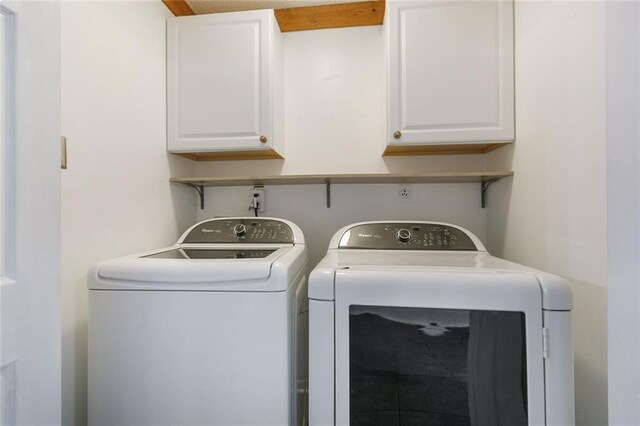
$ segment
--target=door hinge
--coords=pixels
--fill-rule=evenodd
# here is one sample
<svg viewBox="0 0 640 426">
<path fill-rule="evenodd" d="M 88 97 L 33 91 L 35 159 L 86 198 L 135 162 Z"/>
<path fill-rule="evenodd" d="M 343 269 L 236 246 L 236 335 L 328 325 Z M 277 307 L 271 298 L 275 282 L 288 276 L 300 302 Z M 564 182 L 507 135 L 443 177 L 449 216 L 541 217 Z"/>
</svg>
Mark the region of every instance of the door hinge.
<svg viewBox="0 0 640 426">
<path fill-rule="evenodd" d="M 64 135 L 61 138 L 61 169 L 67 170 L 67 139 Z"/>
<path fill-rule="evenodd" d="M 549 357 L 549 345 L 548 328 L 544 327 L 542 329 L 542 343 L 543 347 L 542 354 L 544 359 L 548 359 Z"/>
</svg>

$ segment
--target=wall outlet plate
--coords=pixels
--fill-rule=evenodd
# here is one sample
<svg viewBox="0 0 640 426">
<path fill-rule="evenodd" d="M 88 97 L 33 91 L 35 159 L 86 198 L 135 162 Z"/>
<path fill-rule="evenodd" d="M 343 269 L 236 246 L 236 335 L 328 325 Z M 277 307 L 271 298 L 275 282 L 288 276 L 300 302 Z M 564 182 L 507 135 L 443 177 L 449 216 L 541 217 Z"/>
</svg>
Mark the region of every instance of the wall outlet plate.
<svg viewBox="0 0 640 426">
<path fill-rule="evenodd" d="M 258 205 L 258 212 L 264 212 L 266 204 L 266 199 L 264 187 L 260 186 L 254 186 L 251 192 L 250 206 L 254 205 L 252 204 L 251 204 L 254 198 L 257 199 Z"/>
<path fill-rule="evenodd" d="M 409 203 L 411 198 L 411 191 L 409 186 L 407 185 L 399 185 L 397 190 L 397 194 L 398 200 L 402 203 Z"/>
</svg>

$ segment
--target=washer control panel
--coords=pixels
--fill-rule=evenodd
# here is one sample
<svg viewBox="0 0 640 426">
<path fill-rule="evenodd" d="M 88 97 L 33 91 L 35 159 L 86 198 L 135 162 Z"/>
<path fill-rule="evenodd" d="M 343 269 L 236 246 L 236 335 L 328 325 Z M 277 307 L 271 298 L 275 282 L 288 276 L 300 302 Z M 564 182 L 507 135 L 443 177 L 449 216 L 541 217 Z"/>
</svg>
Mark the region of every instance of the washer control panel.
<svg viewBox="0 0 640 426">
<path fill-rule="evenodd" d="M 293 230 L 285 223 L 277 220 L 256 218 L 254 219 L 214 219 L 200 224 L 190 231 L 188 235 L 184 239 L 183 243 L 264 243 L 274 244 L 293 243 L 294 239 Z"/>
<path fill-rule="evenodd" d="M 422 250 L 477 251 L 477 247 L 467 233 L 453 226 L 433 223 L 369 223 L 354 226 L 345 232 L 341 238 L 339 244 L 339 249 L 370 249 L 393 250 Z"/>
</svg>

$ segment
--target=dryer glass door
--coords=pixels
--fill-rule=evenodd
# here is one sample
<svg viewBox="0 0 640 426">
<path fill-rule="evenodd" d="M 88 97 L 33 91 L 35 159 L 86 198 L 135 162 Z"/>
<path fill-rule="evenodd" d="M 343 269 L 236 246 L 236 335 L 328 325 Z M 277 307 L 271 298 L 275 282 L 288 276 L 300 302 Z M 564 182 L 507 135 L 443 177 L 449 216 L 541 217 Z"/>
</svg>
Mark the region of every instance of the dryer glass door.
<svg viewBox="0 0 640 426">
<path fill-rule="evenodd" d="M 339 272 L 336 283 L 336 423 L 354 426 L 372 424 L 405 425 L 513 425 L 544 424 L 540 289 L 534 278 L 517 274 L 422 273 L 377 271 L 349 271 Z"/>
<path fill-rule="evenodd" d="M 507 424 L 514 426 L 527 425 L 527 401 L 525 315 L 521 312 L 441 309 L 351 305 L 349 320 L 349 358 L 350 426 L 373 424 L 376 418 L 386 424 L 415 425 L 490 425 Z"/>
</svg>

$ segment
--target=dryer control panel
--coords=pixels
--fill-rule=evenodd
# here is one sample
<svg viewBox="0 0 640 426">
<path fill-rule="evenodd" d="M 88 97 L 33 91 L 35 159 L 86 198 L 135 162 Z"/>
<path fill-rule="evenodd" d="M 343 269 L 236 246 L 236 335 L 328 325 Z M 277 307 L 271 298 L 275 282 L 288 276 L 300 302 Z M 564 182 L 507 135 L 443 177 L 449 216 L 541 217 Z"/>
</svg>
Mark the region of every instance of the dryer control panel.
<svg viewBox="0 0 640 426">
<path fill-rule="evenodd" d="M 342 235 L 338 248 L 343 249 L 369 249 L 392 250 L 437 250 L 460 251 L 478 251 L 477 247 L 467 233 L 453 226 L 433 223 L 389 222 L 391 223 L 369 223 L 357 225 L 349 229 Z"/>
<path fill-rule="evenodd" d="M 212 243 L 247 243 L 254 244 L 258 243 L 281 244 L 294 242 L 294 237 L 292 229 L 285 223 L 277 220 L 256 218 L 254 219 L 214 219 L 202 223 L 192 229 L 184 239 L 183 243 L 201 244 Z"/>
</svg>

